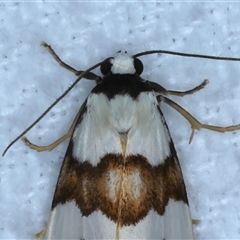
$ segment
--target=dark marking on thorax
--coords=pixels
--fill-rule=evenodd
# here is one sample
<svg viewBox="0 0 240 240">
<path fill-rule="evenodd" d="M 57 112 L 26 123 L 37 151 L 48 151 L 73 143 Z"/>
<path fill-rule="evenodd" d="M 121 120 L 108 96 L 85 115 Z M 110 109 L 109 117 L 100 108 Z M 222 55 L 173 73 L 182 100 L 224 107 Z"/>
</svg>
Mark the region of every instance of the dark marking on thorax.
<svg viewBox="0 0 240 240">
<path fill-rule="evenodd" d="M 112 74 L 105 76 L 99 84 L 94 88 L 93 87 L 92 93 L 104 93 L 109 99 L 109 100 L 113 98 L 117 95 L 123 95 L 127 94 L 133 98 L 134 99 L 136 99 L 141 92 L 147 92 L 152 91 L 152 89 L 150 85 L 136 74 Z"/>
</svg>

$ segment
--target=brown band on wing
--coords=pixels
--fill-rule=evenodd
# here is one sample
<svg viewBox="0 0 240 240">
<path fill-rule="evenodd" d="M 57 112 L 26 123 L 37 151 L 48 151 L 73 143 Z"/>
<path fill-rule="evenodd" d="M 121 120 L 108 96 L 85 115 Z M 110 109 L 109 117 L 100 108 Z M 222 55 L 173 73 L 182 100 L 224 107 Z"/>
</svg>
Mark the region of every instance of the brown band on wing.
<svg viewBox="0 0 240 240">
<path fill-rule="evenodd" d="M 75 201 L 79 208 L 83 216 L 88 216 L 93 212 L 99 210 L 109 218 L 120 225 L 128 225 L 135 224 L 145 217 L 150 210 L 155 210 L 159 215 L 163 215 L 167 204 L 170 198 L 176 200 L 180 200 L 187 203 L 187 197 L 184 183 L 180 167 L 175 152 L 173 145 L 171 151 L 173 155 L 167 158 L 163 163 L 153 167 L 144 156 L 138 155 L 127 156 L 125 160 L 121 154 L 106 154 L 95 167 L 88 160 L 81 163 L 72 157 L 72 141 L 71 141 L 63 163 L 53 201 L 52 208 L 55 208 L 58 203 L 63 204 L 68 201 Z"/>
</svg>

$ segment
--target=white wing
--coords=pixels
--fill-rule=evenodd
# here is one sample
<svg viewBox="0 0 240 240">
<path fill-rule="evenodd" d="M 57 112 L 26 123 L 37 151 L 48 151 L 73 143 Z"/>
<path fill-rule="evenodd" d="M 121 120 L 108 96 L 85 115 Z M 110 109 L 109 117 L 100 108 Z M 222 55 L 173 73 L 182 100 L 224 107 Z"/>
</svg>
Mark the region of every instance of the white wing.
<svg viewBox="0 0 240 240">
<path fill-rule="evenodd" d="M 53 201 L 53 208 L 45 239 L 186 239 L 193 239 L 192 222 L 189 210 L 185 188 L 179 163 L 167 128 L 157 102 L 155 94 L 151 92 L 142 92 L 135 101 L 129 95 L 118 95 L 110 100 L 103 94 L 91 94 L 88 98 L 85 111 L 80 122 L 76 128 L 64 160 Z"/>
</svg>

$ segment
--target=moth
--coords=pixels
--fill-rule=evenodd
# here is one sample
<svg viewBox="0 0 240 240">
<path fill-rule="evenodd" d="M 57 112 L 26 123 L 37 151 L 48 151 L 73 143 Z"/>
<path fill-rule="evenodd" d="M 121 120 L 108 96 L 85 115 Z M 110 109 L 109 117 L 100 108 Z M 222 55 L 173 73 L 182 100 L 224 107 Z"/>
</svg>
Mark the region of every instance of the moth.
<svg viewBox="0 0 240 240">
<path fill-rule="evenodd" d="M 159 105 L 164 102 L 176 110 L 188 120 L 192 129 L 190 141 L 193 139 L 194 131 L 203 128 L 220 132 L 239 130 L 240 125 L 224 127 L 202 124 L 183 108 L 164 95 L 171 95 L 182 96 L 194 93 L 202 89 L 208 84 L 208 80 L 204 80 L 201 84 L 185 92 L 171 91 L 154 82 L 145 80 L 140 77 L 143 70 L 143 63 L 137 58 L 142 55 L 164 52 L 158 51 L 149 51 L 130 56 L 125 52 L 118 52 L 115 57 L 108 58 L 85 71 L 78 71 L 63 62 L 49 45 L 44 42 L 42 44 L 50 53 L 59 64 L 79 76 L 71 87 L 27 129 L 10 144 L 4 152 L 40 120 L 45 113 L 69 92 L 82 77 L 95 81 L 96 85 L 82 105 L 67 133 L 49 146 L 36 146 L 25 137 L 21 138 L 27 146 L 38 151 L 49 151 L 53 149 L 66 139 L 71 138 L 62 165 L 52 203 L 52 209 L 50 219 L 46 228 L 36 236 L 44 235 L 46 239 L 160 239 L 194 239 L 193 222 L 190 212 L 186 190 L 179 162 L 169 130 Z M 210 56 L 195 55 L 163 51 L 167 53 L 176 54 L 185 56 L 206 57 Z M 103 77 L 98 76 L 90 71 L 99 66 Z"/>
</svg>

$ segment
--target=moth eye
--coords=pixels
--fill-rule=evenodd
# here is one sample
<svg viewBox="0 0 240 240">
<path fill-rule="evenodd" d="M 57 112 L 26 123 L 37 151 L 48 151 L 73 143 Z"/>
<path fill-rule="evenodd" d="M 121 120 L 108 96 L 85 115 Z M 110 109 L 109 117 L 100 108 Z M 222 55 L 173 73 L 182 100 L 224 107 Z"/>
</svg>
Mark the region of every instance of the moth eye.
<svg viewBox="0 0 240 240">
<path fill-rule="evenodd" d="M 106 75 L 110 73 L 111 73 L 112 62 L 111 64 L 110 59 L 107 59 L 101 64 L 100 69 L 101 73 L 105 76 Z"/>
<path fill-rule="evenodd" d="M 141 75 L 141 74 L 143 71 L 143 65 L 141 61 L 137 58 L 135 58 L 134 61 L 134 67 L 136 71 L 137 74 L 140 75 Z"/>
</svg>

